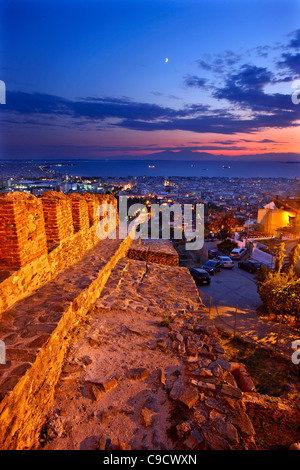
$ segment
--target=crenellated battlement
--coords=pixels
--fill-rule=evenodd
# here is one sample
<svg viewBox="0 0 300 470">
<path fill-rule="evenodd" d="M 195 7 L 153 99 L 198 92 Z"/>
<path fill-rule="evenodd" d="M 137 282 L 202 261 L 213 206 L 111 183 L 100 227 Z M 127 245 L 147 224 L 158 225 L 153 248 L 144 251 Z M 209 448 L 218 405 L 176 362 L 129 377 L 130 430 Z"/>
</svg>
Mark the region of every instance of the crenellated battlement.
<svg viewBox="0 0 300 470">
<path fill-rule="evenodd" d="M 47 191 L 38 197 L 22 192 L 9 192 L 0 194 L 0 313 L 18 300 L 49 281 L 66 267 L 71 265 L 80 259 L 86 251 L 94 246 L 100 240 L 97 236 L 97 224 L 105 215 L 100 216 L 97 210 L 100 204 L 110 204 L 114 206 L 117 213 L 117 200 L 111 195 L 102 195 L 87 193 L 82 195 L 77 193 L 66 195 L 61 192 Z"/>
<path fill-rule="evenodd" d="M 47 253 L 47 244 L 42 201 L 34 196 L 26 193 L 13 192 L 9 193 L 0 194 L 0 266 L 11 267 L 22 267 L 39 257 Z"/>
</svg>

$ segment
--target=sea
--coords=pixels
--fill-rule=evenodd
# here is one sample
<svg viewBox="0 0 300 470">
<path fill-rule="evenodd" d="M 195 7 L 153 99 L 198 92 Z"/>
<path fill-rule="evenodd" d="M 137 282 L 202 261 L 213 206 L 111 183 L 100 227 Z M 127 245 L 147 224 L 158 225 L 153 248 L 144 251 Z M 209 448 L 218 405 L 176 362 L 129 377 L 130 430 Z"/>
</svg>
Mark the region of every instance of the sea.
<svg viewBox="0 0 300 470">
<path fill-rule="evenodd" d="M 71 176 L 101 177 L 105 178 L 110 177 L 139 177 L 143 176 L 150 177 L 211 177 L 270 178 L 287 178 L 289 179 L 300 178 L 300 162 L 288 162 L 232 161 L 225 162 L 215 161 L 173 161 L 167 160 L 161 161 L 111 160 L 64 160 L 43 162 L 60 173 L 67 174 Z"/>
</svg>

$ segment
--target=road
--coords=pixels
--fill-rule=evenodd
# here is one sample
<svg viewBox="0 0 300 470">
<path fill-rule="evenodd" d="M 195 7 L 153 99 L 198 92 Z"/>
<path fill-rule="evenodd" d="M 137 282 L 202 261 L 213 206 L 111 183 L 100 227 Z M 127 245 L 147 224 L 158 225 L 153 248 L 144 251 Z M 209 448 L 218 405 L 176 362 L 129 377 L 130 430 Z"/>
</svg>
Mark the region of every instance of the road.
<svg viewBox="0 0 300 470">
<path fill-rule="evenodd" d="M 211 296 L 211 317 L 216 325 L 224 330 L 234 332 L 236 305 L 237 310 L 236 333 L 244 339 L 274 350 L 276 345 L 278 335 L 279 323 L 257 316 L 257 309 L 261 304 L 261 300 L 257 292 L 257 288 L 255 276 L 237 267 L 239 262 L 235 261 L 235 265 L 233 269 L 223 269 L 218 273 L 211 277 L 211 284 L 208 286 L 201 286 L 198 288 L 199 294 L 204 304 L 209 308 L 209 300 Z M 280 332 L 277 351 L 290 359 L 293 352 L 291 348 L 292 342 L 300 338 L 300 332 L 291 328 L 282 325 Z M 211 248 L 211 244 L 205 244 L 207 249 Z"/>
<path fill-rule="evenodd" d="M 200 290 L 202 299 L 205 304 L 210 295 L 215 305 L 235 308 L 237 304 L 244 311 L 255 311 L 261 305 L 261 301 L 257 291 L 255 276 L 239 268 L 236 261 L 234 269 L 223 269 L 218 273 L 211 277 L 211 284 L 208 286 L 201 286 Z"/>
</svg>

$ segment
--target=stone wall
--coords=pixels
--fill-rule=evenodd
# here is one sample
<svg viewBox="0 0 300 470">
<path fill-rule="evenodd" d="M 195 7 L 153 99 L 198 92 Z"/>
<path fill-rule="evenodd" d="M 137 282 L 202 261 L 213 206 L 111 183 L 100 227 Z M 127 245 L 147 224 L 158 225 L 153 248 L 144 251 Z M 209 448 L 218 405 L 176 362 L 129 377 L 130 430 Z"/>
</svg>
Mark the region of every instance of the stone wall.
<svg viewBox="0 0 300 470">
<path fill-rule="evenodd" d="M 8 193 L 0 194 L 0 266 L 15 268 L 22 267 L 34 260 L 47 253 L 47 247 L 44 222 L 43 208 L 41 200 L 29 194 L 25 193 L 12 192 Z"/>
<path fill-rule="evenodd" d="M 0 339 L 6 344 L 6 364 L 0 364 L 0 450 L 12 449 L 16 450 L 29 449 L 37 439 L 47 413 L 52 404 L 56 384 L 60 376 L 66 355 L 79 329 L 89 310 L 101 293 L 116 263 L 125 256 L 132 241 L 129 235 L 125 240 L 107 240 L 97 244 L 76 263 L 65 269 L 52 280 L 25 299 L 20 300 L 4 312 L 0 321 Z"/>
<path fill-rule="evenodd" d="M 66 267 L 71 265 L 80 259 L 86 251 L 93 247 L 99 240 L 97 236 L 97 225 L 101 217 L 97 213 L 97 207 L 102 203 L 112 204 L 117 212 L 117 200 L 111 195 L 86 194 L 82 195 L 74 193 L 70 196 L 57 192 L 46 191 L 39 199 L 30 194 L 19 192 L 0 193 L 0 314 L 15 302 L 24 297 L 50 280 Z"/>
<path fill-rule="evenodd" d="M 133 259 L 155 263 L 173 266 L 179 266 L 179 257 L 177 252 L 172 245 L 169 240 L 157 239 L 159 240 L 145 240 L 139 239 L 139 241 L 134 241 L 131 246 L 128 253 L 127 257 Z"/>
</svg>

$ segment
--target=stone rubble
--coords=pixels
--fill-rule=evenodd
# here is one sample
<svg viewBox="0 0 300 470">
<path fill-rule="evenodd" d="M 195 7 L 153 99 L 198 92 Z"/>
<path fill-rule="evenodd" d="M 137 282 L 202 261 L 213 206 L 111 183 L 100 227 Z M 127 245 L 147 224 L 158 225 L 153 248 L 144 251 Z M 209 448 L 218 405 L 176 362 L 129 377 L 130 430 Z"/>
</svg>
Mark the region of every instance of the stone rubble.
<svg viewBox="0 0 300 470">
<path fill-rule="evenodd" d="M 153 449 L 184 450 L 219 449 L 255 449 L 254 430 L 243 403 L 243 393 L 238 387 L 214 327 L 210 321 L 188 272 L 185 268 L 173 267 L 124 258 L 115 267 L 108 282 L 90 315 L 90 323 L 84 325 L 71 351 L 57 387 L 55 402 L 48 419 L 49 436 L 56 436 L 44 445 L 44 449 Z M 74 363 L 83 367 L 74 377 L 67 366 Z M 68 410 L 64 417 L 56 412 L 61 409 Z M 87 383 L 92 384 L 92 392 L 84 387 Z M 140 272 L 146 272 L 141 283 Z M 81 361 L 87 355 L 91 361 Z M 70 426 L 68 435 L 64 430 Z"/>
</svg>

